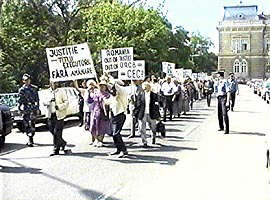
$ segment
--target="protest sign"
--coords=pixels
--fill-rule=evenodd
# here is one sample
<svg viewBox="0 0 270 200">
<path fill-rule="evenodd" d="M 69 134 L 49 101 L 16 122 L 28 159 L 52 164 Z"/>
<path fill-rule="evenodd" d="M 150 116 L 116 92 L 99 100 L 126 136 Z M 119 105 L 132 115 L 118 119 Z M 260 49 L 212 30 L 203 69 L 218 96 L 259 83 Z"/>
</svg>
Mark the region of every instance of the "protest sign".
<svg viewBox="0 0 270 200">
<path fill-rule="evenodd" d="M 122 80 L 144 80 L 145 78 L 145 61 L 143 60 L 139 60 L 137 61 L 133 61 L 132 67 L 125 67 L 119 70 L 118 78 Z"/>
<path fill-rule="evenodd" d="M 175 64 L 173 63 L 166 62 L 162 62 L 162 69 L 164 70 L 161 70 L 169 76 L 173 76 L 175 68 Z"/>
<path fill-rule="evenodd" d="M 185 79 L 188 78 L 192 78 L 192 69 L 184 69 L 183 72 L 183 76 Z"/>
<path fill-rule="evenodd" d="M 174 77 L 176 77 L 176 79 L 182 82 L 183 80 L 184 82 L 184 78 L 183 74 L 184 76 L 183 72 L 183 68 L 179 68 L 181 69 L 175 69 L 174 72 Z"/>
<path fill-rule="evenodd" d="M 102 61 L 103 73 L 107 72 L 111 72 L 120 70 L 122 68 L 128 67 L 132 67 L 133 63 L 133 47 L 128 47 L 130 48 L 121 48 L 113 49 L 101 50 Z"/>
<path fill-rule="evenodd" d="M 96 74 L 91 55 L 87 42 L 86 43 L 74 45 L 51 48 L 46 48 L 48 62 L 50 74 L 50 80 L 55 82 L 56 81 L 63 81 L 79 79 L 83 79 L 94 78 Z"/>
</svg>

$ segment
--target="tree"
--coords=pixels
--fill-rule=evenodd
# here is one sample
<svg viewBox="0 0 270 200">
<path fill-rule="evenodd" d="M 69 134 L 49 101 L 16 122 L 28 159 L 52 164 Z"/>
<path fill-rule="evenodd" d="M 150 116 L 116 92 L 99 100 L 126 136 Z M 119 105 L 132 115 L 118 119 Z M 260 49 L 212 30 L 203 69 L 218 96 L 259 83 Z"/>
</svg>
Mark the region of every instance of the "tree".
<svg viewBox="0 0 270 200">
<path fill-rule="evenodd" d="M 134 47 L 134 55 L 135 59 L 143 59 L 147 61 L 147 66 L 159 63 L 163 60 L 164 56 L 168 50 L 167 41 L 169 38 L 169 30 L 164 21 L 157 11 L 151 9 L 146 10 L 142 7 L 137 8 L 122 4 L 118 2 L 101 1 L 101 2 L 95 4 L 93 8 L 85 9 L 81 10 L 79 14 L 82 25 L 79 29 L 73 31 L 72 36 L 72 40 L 78 42 L 88 42 L 95 62 L 99 66 L 98 71 L 101 70 L 100 50 L 104 49 L 124 47 Z"/>
<path fill-rule="evenodd" d="M 193 33 L 190 40 L 190 46 L 192 55 L 191 55 L 193 63 L 193 70 L 196 72 L 206 72 L 210 73 L 211 71 L 215 71 L 217 68 L 217 56 L 213 53 L 209 52 L 210 47 L 214 46 L 213 45 L 212 41 L 208 38 L 206 38 L 199 33 Z"/>
</svg>

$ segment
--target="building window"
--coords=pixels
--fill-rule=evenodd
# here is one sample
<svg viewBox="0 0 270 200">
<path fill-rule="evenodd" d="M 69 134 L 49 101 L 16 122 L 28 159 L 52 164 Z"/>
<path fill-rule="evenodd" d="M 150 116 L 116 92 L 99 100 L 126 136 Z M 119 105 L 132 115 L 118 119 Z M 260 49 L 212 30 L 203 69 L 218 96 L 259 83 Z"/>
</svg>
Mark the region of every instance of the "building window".
<svg viewBox="0 0 270 200">
<path fill-rule="evenodd" d="M 249 50 L 249 44 L 248 39 L 233 39 L 232 42 L 232 50 L 237 53 Z"/>
<path fill-rule="evenodd" d="M 244 60 L 242 62 L 242 73 L 247 73 L 247 62 L 248 61 Z"/>
<path fill-rule="evenodd" d="M 240 69 L 240 64 L 239 60 L 235 60 L 233 68 L 233 72 L 235 73 L 239 73 Z"/>
<path fill-rule="evenodd" d="M 248 71 L 248 64 L 246 60 L 245 59 L 241 61 L 240 62 L 237 58 L 234 63 L 233 70 L 234 73 L 247 73 Z"/>
</svg>

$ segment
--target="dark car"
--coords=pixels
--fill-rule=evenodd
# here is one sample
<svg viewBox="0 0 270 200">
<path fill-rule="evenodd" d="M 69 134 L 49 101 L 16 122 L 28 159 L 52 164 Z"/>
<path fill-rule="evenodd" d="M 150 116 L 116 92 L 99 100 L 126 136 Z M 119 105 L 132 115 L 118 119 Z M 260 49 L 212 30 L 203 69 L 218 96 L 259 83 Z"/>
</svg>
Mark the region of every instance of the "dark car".
<svg viewBox="0 0 270 200">
<path fill-rule="evenodd" d="M 10 110 L 8 106 L 3 104 L 0 104 L 0 147 L 2 147 L 4 145 L 5 139 L 6 136 L 11 133 L 13 126 L 13 119 Z"/>
</svg>

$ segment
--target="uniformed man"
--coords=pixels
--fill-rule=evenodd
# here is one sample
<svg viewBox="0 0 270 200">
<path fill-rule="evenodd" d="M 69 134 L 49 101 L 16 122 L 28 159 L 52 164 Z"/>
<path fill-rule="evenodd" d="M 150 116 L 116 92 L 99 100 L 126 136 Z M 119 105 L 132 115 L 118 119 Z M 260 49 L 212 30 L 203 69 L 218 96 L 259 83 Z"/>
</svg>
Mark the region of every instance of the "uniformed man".
<svg viewBox="0 0 270 200">
<path fill-rule="evenodd" d="M 228 80 L 231 93 L 230 94 L 230 101 L 231 111 L 234 111 L 235 100 L 236 94 L 236 92 L 238 96 L 239 94 L 239 90 L 237 81 L 235 79 L 234 73 L 230 73 L 229 75 L 229 79 Z"/>
<path fill-rule="evenodd" d="M 228 112 L 229 108 L 230 92 L 229 86 L 227 80 L 224 79 L 224 72 L 218 72 L 218 81 L 216 87 L 216 94 L 218 101 L 218 115 L 219 127 L 219 131 L 224 131 L 224 121 L 225 123 L 225 134 L 229 134 L 229 121 Z"/>
<path fill-rule="evenodd" d="M 37 115 L 40 111 L 39 110 L 39 99 L 38 90 L 37 86 L 32 85 L 31 82 L 30 78 L 31 78 L 29 74 L 25 74 L 22 76 L 22 80 L 24 84 L 19 90 L 19 99 L 18 101 L 19 105 L 19 109 L 23 114 L 23 119 L 24 131 L 27 135 L 29 138 L 29 142 L 28 140 L 27 146 L 32 147 L 34 143 L 33 138 L 35 134 L 35 123 Z"/>
</svg>

